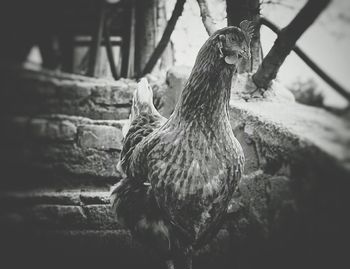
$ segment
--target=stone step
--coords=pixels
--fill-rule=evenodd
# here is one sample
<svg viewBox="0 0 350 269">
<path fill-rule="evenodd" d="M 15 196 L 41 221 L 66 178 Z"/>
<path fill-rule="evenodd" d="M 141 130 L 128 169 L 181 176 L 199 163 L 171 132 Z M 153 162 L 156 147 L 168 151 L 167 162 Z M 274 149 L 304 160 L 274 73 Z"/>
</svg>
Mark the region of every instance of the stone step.
<svg viewBox="0 0 350 269">
<path fill-rule="evenodd" d="M 124 230 L 64 230 L 60 231 L 47 231 L 29 232 L 18 231 L 4 234 L 3 231 L 0 231 L 1 238 L 0 247 L 2 251 L 2 264 L 11 264 L 11 268 L 102 268 L 123 268 L 127 269 L 146 268 L 150 268 L 159 269 L 163 268 L 160 258 L 153 252 L 134 241 L 128 231 Z"/>
<path fill-rule="evenodd" d="M 124 266 L 121 268 L 139 268 L 143 265 L 149 268 L 163 268 L 160 257 L 150 249 L 134 240 L 129 231 L 120 225 L 111 213 L 109 203 L 109 192 L 106 188 L 73 189 L 61 191 L 50 189 L 36 189 L 25 191 L 1 191 L 0 196 L 0 224 L 1 246 L 6 242 L 7 256 L 21 254 L 23 258 L 30 253 L 30 257 L 41 261 L 46 258 L 70 261 L 75 258 L 80 257 L 79 265 L 81 266 L 86 261 L 95 262 L 102 258 L 106 262 L 111 263 L 117 259 L 117 263 L 113 266 Z M 195 261 L 203 268 L 211 268 L 214 264 L 229 265 L 229 234 L 224 228 L 213 241 L 198 252 Z M 37 253 L 42 254 L 37 258 Z M 91 265 L 87 262 L 86 266 Z"/>
<path fill-rule="evenodd" d="M 128 118 L 130 110 L 132 95 L 137 85 L 135 81 L 128 79 L 121 79 L 117 81 L 105 79 L 95 79 L 82 76 L 44 70 L 37 70 L 30 68 L 1 68 L 1 78 L 2 82 L 0 94 L 1 113 L 20 115 L 31 115 L 55 113 L 87 117 L 93 119 L 111 119 L 115 120 Z"/>
<path fill-rule="evenodd" d="M 125 230 L 85 230 L 81 231 L 73 230 L 65 231 L 53 231 L 28 234 L 19 233 L 10 239 L 5 235 L 0 243 L 0 247 L 6 243 L 6 248 L 4 248 L 2 262 L 4 264 L 12 264 L 11 268 L 111 268 L 134 269 L 144 268 L 165 269 L 164 262 L 160 257 L 158 253 L 134 240 L 129 232 Z M 211 268 L 230 269 L 235 260 L 234 257 L 228 248 L 226 243 L 226 248 L 207 248 L 196 254 L 194 258 L 194 268 L 211 269 Z"/>
<path fill-rule="evenodd" d="M 34 231 L 35 229 L 46 230 L 116 230 L 121 229 L 121 227 L 111 213 L 109 202 L 109 192 L 105 189 L 73 189 L 60 191 L 49 189 L 39 189 L 23 191 L 6 191 L 0 193 L 0 208 L 2 223 L 14 224 L 25 227 L 32 227 Z"/>
<path fill-rule="evenodd" d="M 26 167 L 36 170 L 45 171 L 45 176 L 53 178 L 57 175 L 61 175 L 68 180 L 72 177 L 81 177 L 99 179 L 113 179 L 120 178 L 120 175 L 116 168 L 122 146 L 122 132 L 121 130 L 125 120 L 93 120 L 82 117 L 55 114 L 32 117 L 28 116 L 6 117 L 1 117 L 0 122 L 3 127 L 0 137 L 0 143 L 2 150 L 0 154 L 0 159 L 4 169 L 8 167 L 9 180 L 13 180 L 10 176 L 20 171 Z"/>
</svg>

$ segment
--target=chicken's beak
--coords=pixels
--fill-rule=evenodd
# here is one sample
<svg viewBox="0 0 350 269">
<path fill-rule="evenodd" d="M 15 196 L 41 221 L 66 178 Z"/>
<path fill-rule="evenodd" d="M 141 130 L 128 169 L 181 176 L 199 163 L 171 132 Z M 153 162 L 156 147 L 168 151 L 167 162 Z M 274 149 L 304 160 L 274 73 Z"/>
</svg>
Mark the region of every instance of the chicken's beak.
<svg viewBox="0 0 350 269">
<path fill-rule="evenodd" d="M 251 57 L 251 55 L 249 51 L 247 51 L 243 50 L 239 52 L 238 55 L 239 58 L 244 58 L 245 60 L 249 60 Z"/>
</svg>

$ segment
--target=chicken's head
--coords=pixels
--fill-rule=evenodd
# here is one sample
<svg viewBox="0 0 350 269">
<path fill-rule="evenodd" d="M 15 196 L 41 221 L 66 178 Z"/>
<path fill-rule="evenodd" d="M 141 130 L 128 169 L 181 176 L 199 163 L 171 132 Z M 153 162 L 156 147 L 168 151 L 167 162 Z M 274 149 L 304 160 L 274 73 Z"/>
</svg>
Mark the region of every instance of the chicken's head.
<svg viewBox="0 0 350 269">
<path fill-rule="evenodd" d="M 240 28 L 232 26 L 224 28 L 220 30 L 216 33 L 216 37 L 220 55 L 224 59 L 227 64 L 237 65 L 241 60 L 243 58 L 250 59 L 250 42 L 253 34 L 254 28 L 252 22 L 245 20 L 240 23 Z"/>
</svg>

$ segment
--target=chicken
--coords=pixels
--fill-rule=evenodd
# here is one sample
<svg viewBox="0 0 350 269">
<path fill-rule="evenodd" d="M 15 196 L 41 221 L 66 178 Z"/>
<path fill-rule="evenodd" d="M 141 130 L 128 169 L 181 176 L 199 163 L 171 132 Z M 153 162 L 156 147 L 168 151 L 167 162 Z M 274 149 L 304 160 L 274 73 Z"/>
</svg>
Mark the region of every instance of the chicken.
<svg viewBox="0 0 350 269">
<path fill-rule="evenodd" d="M 167 120 L 158 113 L 152 102 L 152 91 L 145 78 L 141 79 L 135 92 L 129 121 L 124 130 L 125 137 L 120 161 L 118 165 L 125 177 L 112 189 L 111 199 L 112 209 L 119 221 L 129 228 L 134 236 L 155 249 L 165 260 L 168 268 L 192 268 L 193 252 L 211 239 L 218 232 L 237 183 L 243 172 L 244 158 L 242 148 L 233 133 L 229 120 L 229 104 L 232 78 L 241 59 L 250 57 L 250 42 L 252 30 L 249 21 L 242 21 L 240 28 L 231 26 L 217 31 L 208 39 L 199 51 L 194 67 L 172 115 Z"/>
</svg>

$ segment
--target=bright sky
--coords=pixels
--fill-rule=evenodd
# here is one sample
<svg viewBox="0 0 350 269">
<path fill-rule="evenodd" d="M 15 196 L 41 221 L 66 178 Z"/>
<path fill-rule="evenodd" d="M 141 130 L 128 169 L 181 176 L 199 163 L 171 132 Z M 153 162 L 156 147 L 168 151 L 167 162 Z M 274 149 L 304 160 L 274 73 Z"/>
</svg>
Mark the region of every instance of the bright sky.
<svg viewBox="0 0 350 269">
<path fill-rule="evenodd" d="M 333 0 L 327 9 L 307 31 L 302 36 L 297 43 L 305 52 L 312 59 L 328 74 L 344 87 L 350 91 L 350 51 L 350 1 L 346 0 Z M 199 11 L 196 0 L 191 0 L 186 2 L 184 14 L 180 19 L 172 37 L 175 47 L 176 64 L 188 65 L 192 66 L 196 55 L 200 47 L 207 37 L 199 15 Z M 278 77 L 281 82 L 286 85 L 290 84 L 299 79 L 305 80 L 311 77 L 316 80 L 319 84 L 326 97 L 325 102 L 329 105 L 340 107 L 347 105 L 346 100 L 340 96 L 325 83 L 316 75 L 292 52 L 288 57 L 280 70 Z M 270 4 L 262 6 L 262 14 L 281 27 L 287 25 L 304 4 L 307 0 L 280 0 L 281 5 Z M 219 26 L 225 26 L 224 11 L 225 7 L 216 1 L 208 1 L 213 14 L 217 20 Z M 273 44 L 276 37 L 269 29 L 262 28 L 261 32 L 263 49 L 265 56 Z M 171 2 L 169 10 L 171 11 L 173 6 Z"/>
<path fill-rule="evenodd" d="M 311 58 L 328 74 L 344 87 L 350 91 L 350 55 L 349 51 L 350 45 L 350 1 L 346 0 L 334 0 L 317 20 L 302 36 L 297 43 L 305 52 Z M 346 101 L 336 93 L 304 64 L 293 52 L 291 54 L 281 68 L 279 74 L 279 78 L 283 83 L 288 84 L 295 81 L 296 77 L 303 79 L 310 77 L 314 78 L 320 85 L 326 96 L 326 102 L 331 105 L 341 106 L 346 105 Z M 269 5 L 264 8 L 262 13 L 277 24 L 284 27 L 294 16 L 306 1 L 304 0 L 284 0 L 283 3 L 294 5 L 295 9 L 288 8 L 283 6 Z M 262 28 L 262 40 L 263 50 L 267 53 L 273 42 L 276 37 L 269 29 Z"/>
</svg>

